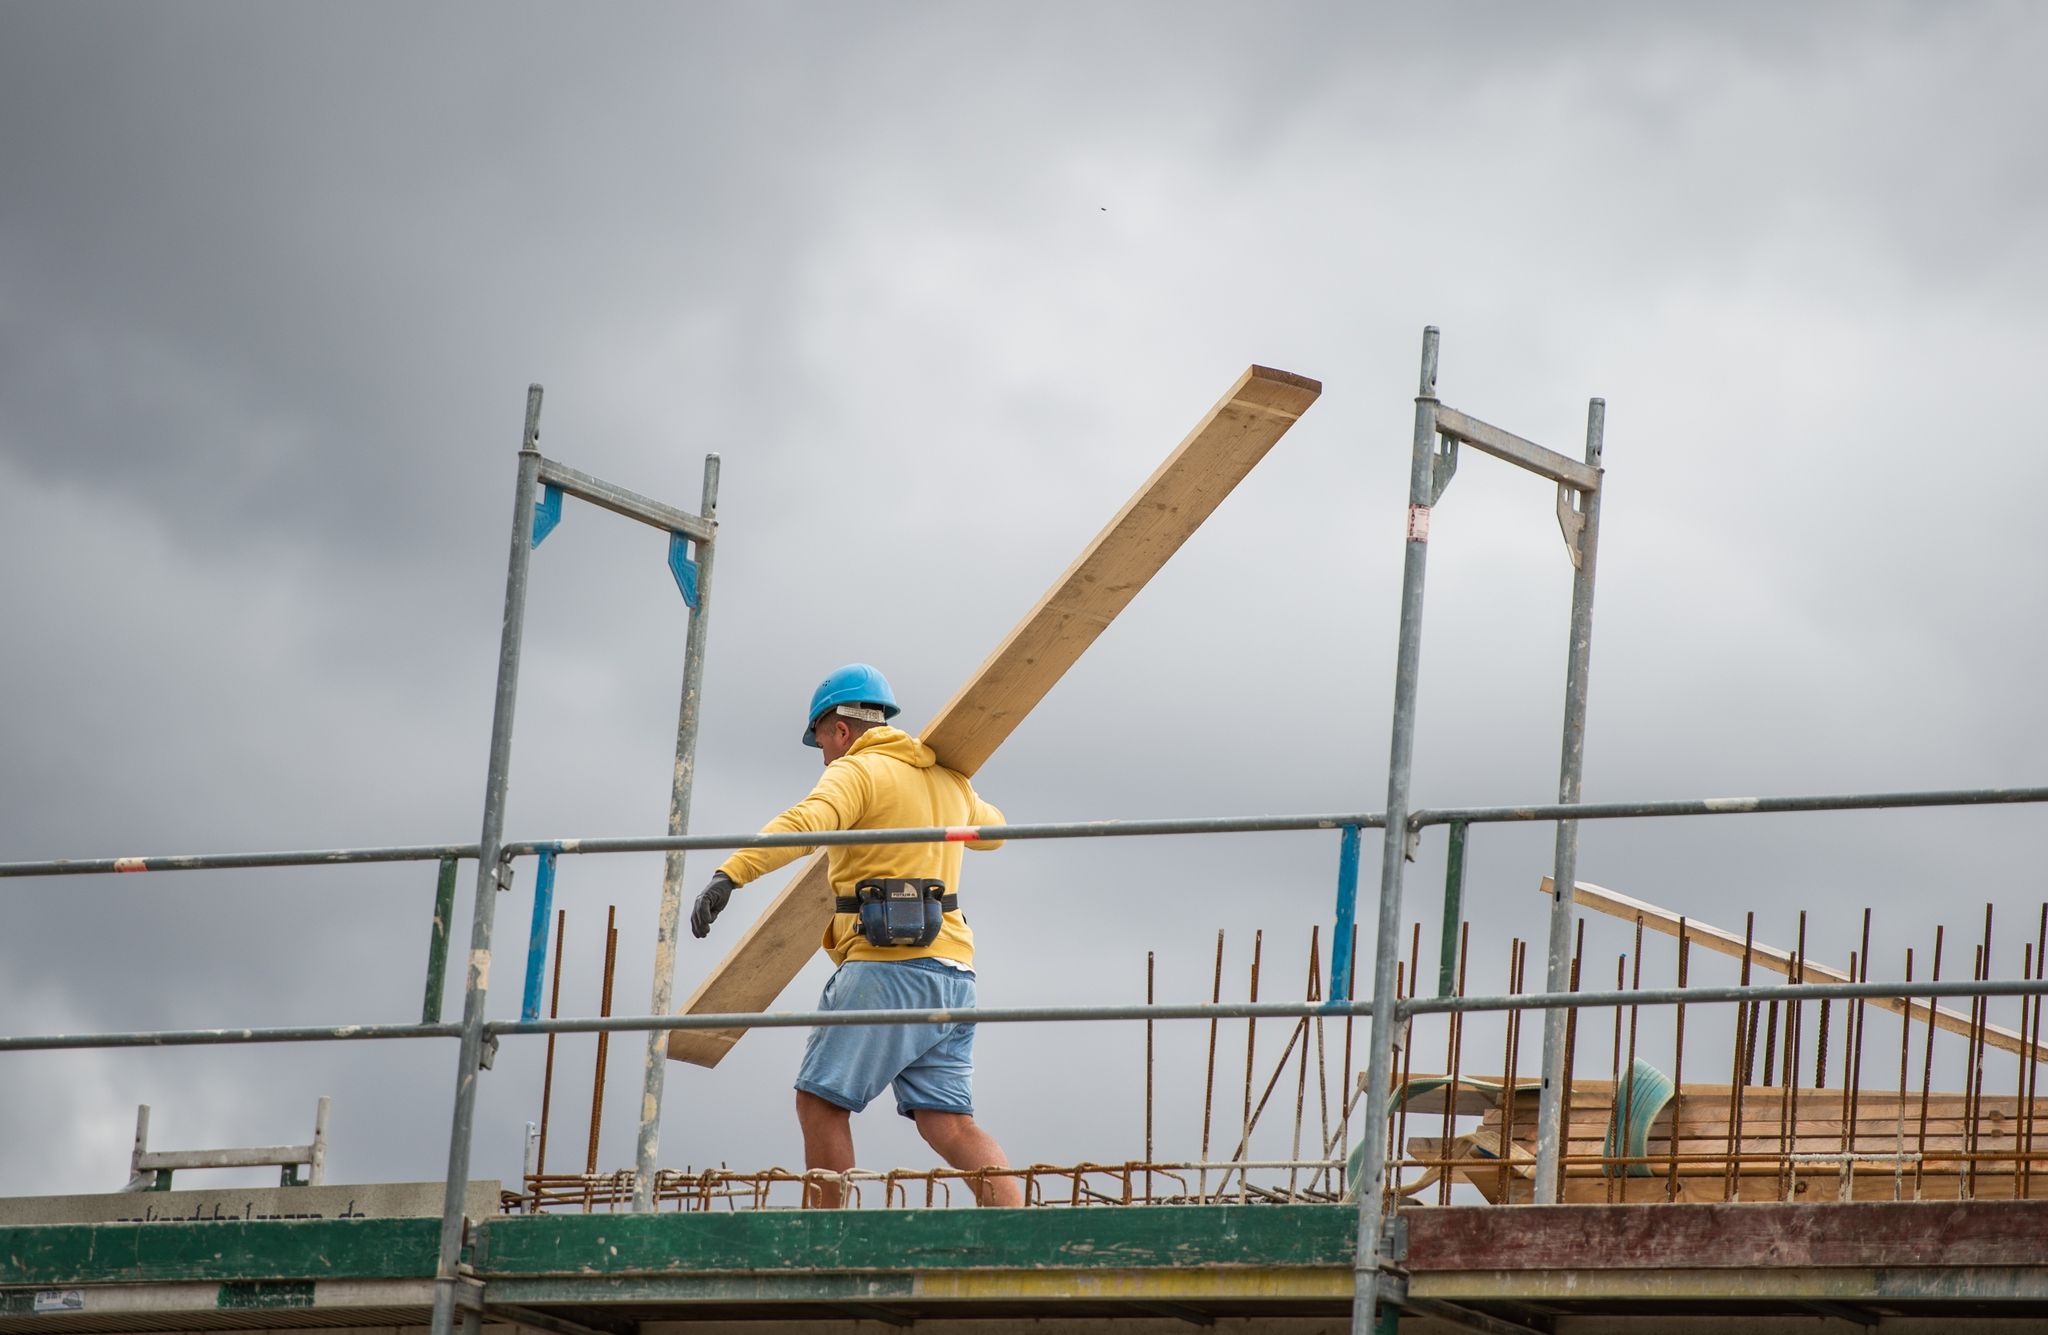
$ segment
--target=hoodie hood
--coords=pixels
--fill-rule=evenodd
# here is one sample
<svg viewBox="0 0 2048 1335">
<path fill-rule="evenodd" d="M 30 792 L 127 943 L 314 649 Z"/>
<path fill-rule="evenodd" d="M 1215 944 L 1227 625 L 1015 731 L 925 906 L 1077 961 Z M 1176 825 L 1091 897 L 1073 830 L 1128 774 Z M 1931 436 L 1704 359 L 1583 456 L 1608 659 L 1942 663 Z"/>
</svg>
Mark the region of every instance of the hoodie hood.
<svg viewBox="0 0 2048 1335">
<path fill-rule="evenodd" d="M 937 758 L 934 751 L 901 729 L 891 726 L 882 726 L 870 729 L 854 740 L 843 758 L 869 754 L 886 757 L 921 769 L 935 766 Z"/>
</svg>

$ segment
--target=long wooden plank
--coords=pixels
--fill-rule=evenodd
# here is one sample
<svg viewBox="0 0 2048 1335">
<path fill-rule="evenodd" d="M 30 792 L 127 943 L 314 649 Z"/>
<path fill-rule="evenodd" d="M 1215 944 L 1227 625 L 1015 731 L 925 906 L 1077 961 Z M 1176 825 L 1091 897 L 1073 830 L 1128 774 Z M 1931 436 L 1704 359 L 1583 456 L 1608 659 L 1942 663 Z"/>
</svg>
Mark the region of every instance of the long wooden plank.
<svg viewBox="0 0 2048 1335">
<path fill-rule="evenodd" d="M 1320 382 L 1254 365 L 1238 379 L 920 734 L 948 767 L 973 775 L 1146 584 L 1320 395 Z M 814 953 L 832 912 L 825 855 L 815 853 L 751 925 L 678 1011 L 682 1014 L 736 1014 L 766 1010 Z M 676 1030 L 668 1035 L 670 1057 L 714 1067 L 745 1030 Z"/>
<path fill-rule="evenodd" d="M 1410 1272 L 1569 1269 L 1759 1268 L 1767 1271 L 1800 1266 L 2043 1266 L 2041 1239 L 2048 1227 L 2048 1202 L 1969 1202 L 1957 1204 L 1832 1202 L 1825 1204 L 1680 1204 L 1647 1209 L 1623 1205 L 1530 1206 L 1512 1211 L 1472 1207 L 1402 1211 L 1409 1228 L 1406 1265 Z"/>
<path fill-rule="evenodd" d="M 1577 904 L 1632 923 L 1640 913 L 1645 928 L 1676 938 L 1682 918 L 1672 911 L 1590 883 L 1575 882 L 1574 899 Z M 1910 1014 L 1912 1020 L 1927 1024 L 1930 1015 L 1938 1028 L 1967 1036 L 1975 1030 L 1968 1015 L 1943 1007 L 1885 997 L 1873 997 L 1868 1004 L 1893 1014 Z M 1687 939 L 1714 952 L 1740 959 L 1744 953 L 1744 940 L 1740 935 L 1685 917 L 1684 928 Z M 2048 1046 L 2028 1041 L 2011 1029 L 1987 1022 L 1980 1027 L 1983 1040 L 1991 1046 L 2038 1060 L 2048 1060 Z M 1790 952 L 1758 942 L 1750 946 L 1753 963 L 1789 978 L 1793 959 Z M 1803 963 L 1803 973 L 1808 981 L 1854 982 L 1841 970 L 1810 960 Z M 1539 886 L 1546 896 L 1553 894 L 1554 878 L 1545 876 Z"/>
</svg>

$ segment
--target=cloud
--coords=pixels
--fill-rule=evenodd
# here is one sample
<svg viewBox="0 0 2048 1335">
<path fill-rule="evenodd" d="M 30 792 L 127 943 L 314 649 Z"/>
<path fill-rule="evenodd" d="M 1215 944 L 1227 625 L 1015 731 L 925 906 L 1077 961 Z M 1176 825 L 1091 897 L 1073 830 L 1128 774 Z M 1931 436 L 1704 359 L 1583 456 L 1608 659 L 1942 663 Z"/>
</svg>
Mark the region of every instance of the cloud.
<svg viewBox="0 0 2048 1335">
<path fill-rule="evenodd" d="M 1129 7 L 1096 15 L 1084 34 L 1037 11 L 614 8 L 568 21 L 551 8 L 13 10 L 0 45 L 0 487 L 10 635 L 0 641 L 0 848 L 6 858 L 471 840 L 476 837 L 524 388 L 543 381 L 548 455 L 692 509 L 707 451 L 725 463 L 694 829 L 749 830 L 805 790 L 817 759 L 787 744 L 800 699 L 840 660 L 884 663 L 914 717 L 942 702 L 1247 362 L 1321 377 L 1326 395 L 1058 688 L 982 776 L 1018 820 L 1381 807 L 1418 332 L 1442 326 L 1444 400 L 1567 453 L 1580 451 L 1589 396 L 1609 400 L 1608 457 L 1587 753 L 1589 798 L 2029 783 L 2043 732 L 2034 438 L 2044 202 L 2032 163 L 2041 21 L 2031 9 L 1373 11 L 1306 5 Z M 433 867 L 9 882 L 0 994 L 23 1026 L 129 1027 L 408 1018 L 419 1010 Z M 1333 835 L 1017 846 L 971 865 L 986 1001 L 1137 1000 L 1151 950 L 1164 996 L 1206 995 L 1219 925 L 1240 995 L 1253 931 L 1266 930 L 1273 986 L 1298 995 L 1309 929 L 1331 917 Z M 519 837 L 650 832 L 664 822 L 685 621 L 655 534 L 575 504 L 534 561 L 508 822 Z M 1438 510 L 1429 570 L 1415 793 L 1427 805 L 1535 801 L 1555 792 L 1570 579 L 1547 486 L 1469 453 Z M 2002 923 L 2029 917 L 2017 811 L 1586 826 L 1583 874 L 1732 927 L 1754 906 L 1782 939 L 1796 900 L 1836 960 L 1873 902 L 1883 962 L 1994 897 Z M 338 1175 L 438 1178 L 452 1049 L 382 1045 L 8 1058 L 38 1074 L 17 1116 L 64 1130 L 8 1191 L 93 1189 L 123 1161 L 133 1101 L 192 1143 L 285 1138 L 331 1092 Z M 992 1028 L 983 1034 L 983 1102 L 1014 1157 L 1057 1162 L 1136 1153 L 1138 1031 Z M 664 1163 L 794 1164 L 790 1035 L 758 1035 L 717 1072 L 674 1071 Z M 660 859 L 565 859 L 565 1011 L 595 1009 L 604 909 L 619 906 L 619 1009 L 645 1005 Z M 1509 938 L 1540 939 L 1549 829 L 1493 828 L 1472 841 L 1473 977 L 1498 986 Z M 482 1101 L 477 1171 L 511 1179 L 539 1099 L 540 1045 L 508 1043 Z M 1188 1152 L 1204 1034 L 1166 1025 L 1156 1109 Z M 579 1163 L 592 1039 L 560 1046 L 552 1164 Z M 495 1015 L 511 1013 L 533 878 L 497 903 Z M 613 1043 L 603 1166 L 628 1158 L 640 1044 Z M 1443 849 L 1432 833 L 1407 881 L 1427 973 Z M 871 1162 L 923 1162 L 904 1129 L 861 1121 Z M 687 990 L 718 952 L 687 944 L 677 984 Z M 466 949 L 472 879 L 463 873 L 455 950 Z M 815 964 L 783 1004 L 809 1004 Z"/>
</svg>

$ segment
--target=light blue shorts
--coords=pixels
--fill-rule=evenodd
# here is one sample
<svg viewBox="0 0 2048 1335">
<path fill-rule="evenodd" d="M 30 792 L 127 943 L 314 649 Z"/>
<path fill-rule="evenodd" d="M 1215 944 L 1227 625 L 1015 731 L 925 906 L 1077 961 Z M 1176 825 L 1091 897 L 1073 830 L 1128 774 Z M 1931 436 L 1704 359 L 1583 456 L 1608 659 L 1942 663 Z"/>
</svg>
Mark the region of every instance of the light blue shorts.
<svg viewBox="0 0 2048 1335">
<path fill-rule="evenodd" d="M 824 1026 L 811 1030 L 795 1088 L 857 1113 L 889 1086 L 894 1086 L 898 1113 L 908 1117 L 921 1110 L 972 1115 L 972 1052 L 974 1024 Z M 818 1007 L 821 1011 L 958 1009 L 975 1005 L 975 975 L 928 957 L 903 961 L 850 961 L 840 966 L 825 987 Z"/>
</svg>

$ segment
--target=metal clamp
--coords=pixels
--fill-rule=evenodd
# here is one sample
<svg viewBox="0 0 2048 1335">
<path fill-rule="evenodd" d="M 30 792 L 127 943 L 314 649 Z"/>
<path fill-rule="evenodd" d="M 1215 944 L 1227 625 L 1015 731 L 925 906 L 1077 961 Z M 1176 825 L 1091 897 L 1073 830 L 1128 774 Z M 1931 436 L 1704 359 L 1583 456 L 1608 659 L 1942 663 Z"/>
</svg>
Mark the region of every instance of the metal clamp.
<svg viewBox="0 0 2048 1335">
<path fill-rule="evenodd" d="M 691 611 L 698 610 L 700 599 L 698 562 L 690 556 L 690 541 L 684 533 L 672 531 L 668 551 L 668 563 L 684 602 Z"/>
<path fill-rule="evenodd" d="M 535 550 L 558 525 L 562 516 L 562 491 L 556 485 L 543 485 L 541 500 L 535 503 L 533 525 L 530 546 Z"/>
</svg>

